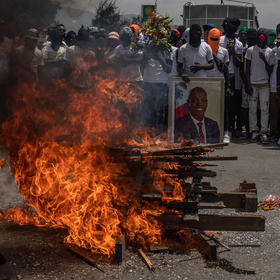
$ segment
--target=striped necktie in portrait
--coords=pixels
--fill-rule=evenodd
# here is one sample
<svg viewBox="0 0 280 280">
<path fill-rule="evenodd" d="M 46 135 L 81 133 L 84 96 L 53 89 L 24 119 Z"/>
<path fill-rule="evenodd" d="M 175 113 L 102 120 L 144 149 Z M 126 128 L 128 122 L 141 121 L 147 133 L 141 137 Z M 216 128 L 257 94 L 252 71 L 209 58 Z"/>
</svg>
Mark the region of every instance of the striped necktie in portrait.
<svg viewBox="0 0 280 280">
<path fill-rule="evenodd" d="M 202 128 L 203 123 L 201 122 L 198 123 L 199 131 L 199 142 L 201 143 L 205 143 L 205 138 Z"/>
</svg>

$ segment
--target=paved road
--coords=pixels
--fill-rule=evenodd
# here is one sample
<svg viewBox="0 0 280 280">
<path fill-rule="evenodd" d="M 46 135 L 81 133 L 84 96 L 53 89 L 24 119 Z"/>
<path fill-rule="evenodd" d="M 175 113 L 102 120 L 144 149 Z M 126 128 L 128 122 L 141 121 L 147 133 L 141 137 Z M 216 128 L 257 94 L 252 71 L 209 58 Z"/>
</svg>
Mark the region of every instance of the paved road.
<svg viewBox="0 0 280 280">
<path fill-rule="evenodd" d="M 232 247 L 230 252 L 223 252 L 222 248 L 218 249 L 220 261 L 216 263 L 206 263 L 196 251 L 188 255 L 168 254 L 153 254 L 149 256 L 156 267 L 155 273 L 150 272 L 137 254 L 128 250 L 125 263 L 109 266 L 105 274 L 87 265 L 66 251 L 61 242 L 65 232 L 45 229 L 36 229 L 32 227 L 22 227 L 4 224 L 0 224 L 0 249 L 8 259 L 8 264 L 0 266 L 0 279 L 82 279 L 87 280 L 100 279 L 119 279 L 123 280 L 160 279 L 197 279 L 201 280 L 208 279 L 280 279 L 279 273 L 280 255 L 280 210 L 258 213 L 266 216 L 266 231 L 262 233 L 221 233 L 220 238 Z M 243 142 L 231 144 L 222 150 L 217 150 L 215 154 L 229 156 L 234 155 L 238 156 L 239 161 L 232 161 L 218 162 L 219 166 L 211 168 L 217 172 L 217 177 L 210 180 L 212 184 L 218 187 L 220 191 L 232 191 L 243 179 L 257 184 L 259 199 L 264 199 L 267 195 L 272 194 L 280 196 L 280 148 L 276 146 L 264 146 Z M 7 164 L 0 172 L 0 209 L 4 209 L 24 202 L 17 192 L 17 188 L 8 172 Z"/>
</svg>

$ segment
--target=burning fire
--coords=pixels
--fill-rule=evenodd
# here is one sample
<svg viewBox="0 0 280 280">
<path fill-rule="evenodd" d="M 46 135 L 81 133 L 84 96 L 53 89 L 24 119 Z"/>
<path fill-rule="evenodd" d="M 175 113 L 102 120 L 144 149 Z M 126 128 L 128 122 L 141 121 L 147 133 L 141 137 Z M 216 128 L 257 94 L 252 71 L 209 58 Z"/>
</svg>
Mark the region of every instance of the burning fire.
<svg viewBox="0 0 280 280">
<path fill-rule="evenodd" d="M 153 244 L 160 244 L 164 232 L 155 217 L 162 214 L 164 210 L 156 204 L 140 202 L 136 195 L 142 191 L 128 175 L 130 171 L 128 166 L 115 164 L 112 160 L 108 147 L 118 146 L 122 147 L 131 143 L 140 145 L 138 141 L 132 140 L 137 133 L 131 120 L 134 112 L 140 102 L 140 95 L 133 89 L 129 83 L 120 83 L 116 78 L 113 70 L 108 69 L 90 77 L 89 89 L 83 93 L 73 87 L 69 81 L 60 80 L 54 87 L 41 87 L 21 82 L 11 90 L 10 106 L 11 110 L 9 119 L 3 124 L 2 135 L 9 154 L 10 167 L 20 192 L 24 197 L 27 204 L 35 210 L 34 212 L 20 208 L 13 208 L 1 215 L 3 219 L 23 225 L 47 226 L 53 228 L 64 228 L 69 232 L 64 241 L 90 250 L 94 253 L 101 254 L 111 257 L 114 253 L 116 240 L 123 234 L 133 243 L 143 247 Z M 175 185 L 173 197 L 180 200 L 184 198 L 180 183 L 162 171 L 154 175 L 159 185 L 167 183 Z"/>
</svg>

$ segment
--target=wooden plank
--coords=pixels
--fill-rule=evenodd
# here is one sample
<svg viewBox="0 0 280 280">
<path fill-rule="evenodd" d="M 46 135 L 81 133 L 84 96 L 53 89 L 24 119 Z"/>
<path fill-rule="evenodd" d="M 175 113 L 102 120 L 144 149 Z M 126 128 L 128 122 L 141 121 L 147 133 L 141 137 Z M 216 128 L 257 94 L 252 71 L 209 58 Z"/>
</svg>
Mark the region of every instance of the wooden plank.
<svg viewBox="0 0 280 280">
<path fill-rule="evenodd" d="M 105 273 L 105 269 L 98 264 L 97 263 L 96 259 L 94 259 L 94 258 L 88 250 L 81 248 L 78 247 L 73 245 L 69 245 L 67 246 L 67 250 L 68 250 L 75 255 L 90 265 Z"/>
<path fill-rule="evenodd" d="M 191 215 L 189 214 L 182 217 L 175 215 L 167 214 L 169 215 L 164 214 L 164 215 L 157 217 L 163 225 L 166 230 L 196 229 L 204 230 L 217 231 L 265 231 L 265 216 L 259 216 L 247 215 L 239 216 L 217 215 L 209 215 L 205 214 Z"/>
<path fill-rule="evenodd" d="M 142 199 L 151 202 L 157 201 L 162 203 L 166 208 L 170 209 L 179 210 L 183 210 L 189 212 L 197 212 L 197 207 L 198 201 L 194 200 L 175 201 L 171 196 L 170 199 L 166 198 L 162 198 L 162 196 L 161 194 L 153 193 L 149 193 L 147 194 L 142 194 Z"/>
<path fill-rule="evenodd" d="M 245 198 L 245 193 L 237 192 L 230 192 L 226 193 L 218 193 L 218 196 L 219 200 L 223 201 L 226 207 L 229 208 L 244 209 L 245 205 L 245 201 L 246 197 Z"/>
<path fill-rule="evenodd" d="M 198 205 L 198 209 L 222 209 L 226 208 L 226 207 L 222 201 L 217 201 L 219 202 L 199 202 Z"/>
<path fill-rule="evenodd" d="M 150 245 L 149 250 L 150 252 L 155 253 L 160 253 L 169 251 L 169 248 L 167 246 L 161 245 L 152 245 L 154 244 Z"/>
<path fill-rule="evenodd" d="M 245 181 L 241 183 L 240 182 L 240 187 L 244 190 L 251 189 L 255 189 L 256 188 L 256 184 L 254 183 L 248 183 Z"/>
<path fill-rule="evenodd" d="M 227 156 L 229 157 L 217 156 L 215 157 L 213 156 L 209 157 L 202 157 L 193 159 L 193 161 L 227 161 L 238 160 L 238 157 L 236 156 Z"/>
<path fill-rule="evenodd" d="M 198 249 L 203 256 L 209 261 L 216 261 L 217 259 L 217 245 L 215 241 L 208 237 L 204 235 L 200 234 L 199 237 L 200 240 L 197 240 L 202 244 L 200 244 Z"/>
<path fill-rule="evenodd" d="M 219 215 L 215 215 L 199 214 L 199 223 L 202 230 L 226 231 L 265 231 L 265 217 L 263 216 L 254 216 L 250 215 L 242 216 L 233 216 Z"/>
<path fill-rule="evenodd" d="M 122 236 L 116 241 L 115 246 L 115 254 L 116 260 L 119 264 L 120 263 L 124 260 L 126 247 L 125 241 L 125 237 L 123 236 Z"/>
<path fill-rule="evenodd" d="M 179 155 L 175 156 L 166 155 L 160 156 L 149 156 L 148 158 L 153 161 L 162 162 L 174 162 L 187 165 L 192 164 L 192 162 L 201 162 L 208 161 L 206 162 L 213 161 L 228 161 L 235 160 L 239 159 L 235 156 L 229 157 L 216 156 L 218 157 L 201 156 L 197 156 L 195 153 L 194 155 L 192 154 L 193 155 L 183 156 Z M 135 158 L 130 158 L 133 159 Z"/>
<path fill-rule="evenodd" d="M 154 270 L 154 266 L 151 262 L 149 258 L 147 256 L 142 249 L 138 249 L 138 251 L 144 262 L 145 262 L 149 269 L 153 271 Z"/>
<path fill-rule="evenodd" d="M 174 149 L 155 151 L 147 151 L 146 153 L 142 153 L 142 155 L 169 155 L 184 154 L 189 152 L 190 151 L 195 151 L 199 150 L 206 151 L 211 151 L 211 149 L 223 147 L 228 146 L 228 144 L 226 143 L 218 143 L 216 144 L 210 144 L 197 146 L 183 147 Z"/>
<path fill-rule="evenodd" d="M 246 193 L 245 196 L 245 205 L 244 210 L 247 212 L 257 212 L 257 206 L 258 202 L 257 195 L 254 193 Z"/>
</svg>

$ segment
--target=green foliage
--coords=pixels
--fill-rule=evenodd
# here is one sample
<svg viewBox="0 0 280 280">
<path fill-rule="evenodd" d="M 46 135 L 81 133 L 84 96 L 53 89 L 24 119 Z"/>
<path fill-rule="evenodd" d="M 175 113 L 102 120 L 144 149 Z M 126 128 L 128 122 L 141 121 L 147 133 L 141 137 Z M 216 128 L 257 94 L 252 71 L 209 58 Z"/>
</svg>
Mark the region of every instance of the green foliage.
<svg viewBox="0 0 280 280">
<path fill-rule="evenodd" d="M 96 10 L 96 15 L 94 19 L 92 21 L 92 25 L 104 28 L 109 31 L 118 30 L 118 29 L 120 25 L 120 13 L 118 8 L 116 5 L 116 0 L 102 0 L 99 4 Z"/>
</svg>

